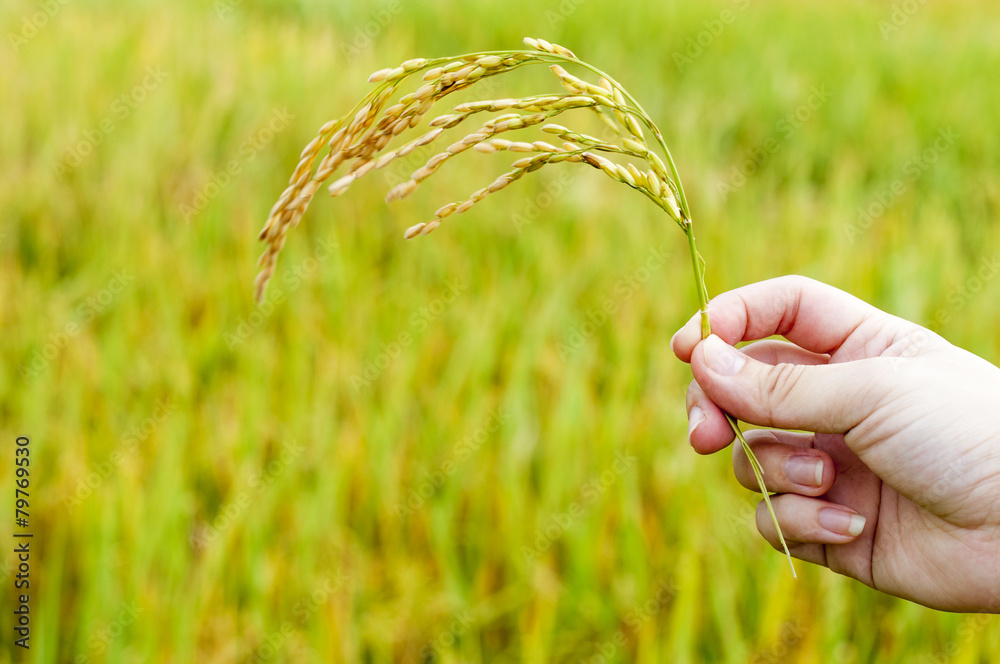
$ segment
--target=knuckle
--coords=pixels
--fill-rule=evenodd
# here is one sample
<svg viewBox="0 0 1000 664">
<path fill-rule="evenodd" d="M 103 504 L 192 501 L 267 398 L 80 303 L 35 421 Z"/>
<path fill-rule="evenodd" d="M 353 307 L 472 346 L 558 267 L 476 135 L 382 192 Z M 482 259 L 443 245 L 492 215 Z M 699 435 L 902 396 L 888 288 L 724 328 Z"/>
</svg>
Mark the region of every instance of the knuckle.
<svg viewBox="0 0 1000 664">
<path fill-rule="evenodd" d="M 786 409 L 785 404 L 796 388 L 803 375 L 803 370 L 801 366 L 787 363 L 783 363 L 774 366 L 765 374 L 761 387 L 763 391 L 761 396 L 765 415 L 769 421 L 774 422 L 779 419 L 782 412 Z"/>
<path fill-rule="evenodd" d="M 747 477 L 751 472 L 748 460 L 743 450 L 741 445 L 736 444 L 732 446 L 732 461 L 734 474 L 738 482 L 743 486 L 748 488 Z"/>
<path fill-rule="evenodd" d="M 769 516 L 764 505 L 763 501 L 760 501 L 756 514 L 756 528 L 761 536 L 770 546 L 776 550 L 783 551 L 778 539 L 776 538 L 774 529 Z"/>
<path fill-rule="evenodd" d="M 758 502 L 755 514 L 755 521 L 758 532 L 766 539 L 770 540 L 773 529 L 773 525 L 770 520 L 770 517 L 763 500 Z"/>
</svg>

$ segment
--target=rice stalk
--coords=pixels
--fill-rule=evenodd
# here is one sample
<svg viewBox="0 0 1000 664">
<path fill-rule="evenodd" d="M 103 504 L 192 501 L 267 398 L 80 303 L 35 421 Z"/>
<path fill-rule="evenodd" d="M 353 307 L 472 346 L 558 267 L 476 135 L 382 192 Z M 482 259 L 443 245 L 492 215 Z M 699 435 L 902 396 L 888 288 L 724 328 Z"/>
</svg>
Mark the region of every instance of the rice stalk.
<svg viewBox="0 0 1000 664">
<path fill-rule="evenodd" d="M 330 196 L 340 196 L 364 176 L 437 141 L 445 133 L 479 114 L 500 113 L 435 155 L 387 193 L 386 202 L 405 199 L 449 161 L 470 150 L 484 154 L 523 153 L 510 170 L 464 199 L 440 207 L 429 221 L 408 228 L 403 235 L 408 239 L 431 233 L 453 215 L 462 214 L 491 194 L 497 193 L 530 173 L 561 163 L 587 165 L 645 195 L 679 226 L 687 237 L 699 303 L 703 338 L 711 334 L 704 260 L 697 251 L 691 215 L 677 169 L 658 127 L 634 97 L 612 77 L 578 58 L 568 49 L 541 39 L 526 38 L 527 50 L 483 52 L 451 57 L 409 60 L 396 67 L 377 70 L 368 79 L 376 87 L 345 116 L 325 123 L 303 151 L 286 188 L 273 207 L 258 237 L 268 245 L 259 260 L 260 271 L 255 283 L 255 297 L 261 302 L 289 230 L 298 224 L 319 188 L 347 163 L 347 171 L 328 186 Z M 432 119 L 429 130 L 398 148 L 386 151 L 394 139 L 416 128 L 440 101 L 487 78 L 510 73 L 523 66 L 547 64 L 563 91 L 525 97 L 465 102 Z M 581 109 L 597 115 L 621 143 L 599 139 L 551 122 L 554 118 Z M 794 576 L 794 565 L 770 501 L 761 466 L 746 441 L 735 418 L 726 415 L 735 435 L 749 459 Z M 509 140 L 501 135 L 534 128 L 563 141 L 560 146 L 541 140 Z M 405 82 L 416 77 L 422 85 L 387 106 Z M 585 69 L 599 78 L 595 85 L 567 71 L 564 65 Z M 622 164 L 603 155 L 629 159 Z"/>
</svg>

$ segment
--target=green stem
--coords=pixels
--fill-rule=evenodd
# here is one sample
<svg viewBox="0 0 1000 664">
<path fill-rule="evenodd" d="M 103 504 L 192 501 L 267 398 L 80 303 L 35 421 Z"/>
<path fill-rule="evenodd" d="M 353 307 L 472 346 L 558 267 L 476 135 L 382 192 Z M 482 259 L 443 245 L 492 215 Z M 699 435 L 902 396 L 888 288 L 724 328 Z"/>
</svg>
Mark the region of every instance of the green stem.
<svg viewBox="0 0 1000 664">
<path fill-rule="evenodd" d="M 768 490 L 765 483 L 763 469 L 741 431 L 738 420 L 730 414 L 725 413 L 727 420 L 749 461 L 760 490 L 792 572 L 793 578 L 797 578 L 796 572 L 790 552 L 771 502 Z M 709 315 L 709 308 L 707 290 L 705 279 L 704 262 L 697 250 L 694 235 L 693 225 L 690 219 L 686 219 L 685 233 L 688 239 L 697 292 L 699 300 L 702 338 L 706 338 L 712 333 Z"/>
</svg>

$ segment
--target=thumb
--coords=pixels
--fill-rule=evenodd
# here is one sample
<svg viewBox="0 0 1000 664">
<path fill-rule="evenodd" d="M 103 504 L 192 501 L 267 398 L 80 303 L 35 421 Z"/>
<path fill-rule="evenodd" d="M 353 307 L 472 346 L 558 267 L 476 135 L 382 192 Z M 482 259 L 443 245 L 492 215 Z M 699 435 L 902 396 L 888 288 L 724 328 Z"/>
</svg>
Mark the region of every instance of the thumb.
<svg viewBox="0 0 1000 664">
<path fill-rule="evenodd" d="M 859 424 L 877 408 L 880 398 L 886 391 L 881 363 L 874 359 L 823 365 L 802 365 L 787 363 L 771 365 L 752 359 L 713 334 L 698 344 L 692 355 L 692 368 L 696 381 L 714 403 L 740 420 L 757 425 L 824 433 L 845 433 Z"/>
</svg>

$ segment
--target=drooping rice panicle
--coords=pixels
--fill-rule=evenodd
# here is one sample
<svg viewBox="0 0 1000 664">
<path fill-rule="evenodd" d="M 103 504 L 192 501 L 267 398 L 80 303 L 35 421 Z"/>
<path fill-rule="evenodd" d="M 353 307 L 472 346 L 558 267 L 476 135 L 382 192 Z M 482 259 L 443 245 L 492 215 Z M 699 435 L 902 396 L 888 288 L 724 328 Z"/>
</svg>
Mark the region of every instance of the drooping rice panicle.
<svg viewBox="0 0 1000 664">
<path fill-rule="evenodd" d="M 703 337 L 711 333 L 703 260 L 696 248 L 690 212 L 677 170 L 659 129 L 639 103 L 617 81 L 595 67 L 578 59 L 570 50 L 542 39 L 527 38 L 523 42 L 531 49 L 475 53 L 435 59 L 416 58 L 372 73 L 368 80 L 377 86 L 344 117 L 325 123 L 303 150 L 286 188 L 273 207 L 259 236 L 268 245 L 259 260 L 260 270 L 255 283 L 255 297 L 261 302 L 289 230 L 297 226 L 319 188 L 346 166 L 346 171 L 327 185 L 330 196 L 343 196 L 357 180 L 438 141 L 441 136 L 478 114 L 499 113 L 433 156 L 387 193 L 386 202 L 405 199 L 449 161 L 469 151 L 490 155 L 501 153 L 524 154 L 505 173 L 464 200 L 441 206 L 430 221 L 410 226 L 403 235 L 408 239 L 434 232 L 447 218 L 466 212 L 488 196 L 501 191 L 531 173 L 563 163 L 587 165 L 643 194 L 666 213 L 687 235 L 701 315 Z M 389 150 L 391 142 L 422 124 L 437 103 L 484 80 L 537 64 L 547 65 L 563 90 L 519 98 L 499 98 L 461 103 L 429 121 L 429 129 L 403 145 Z M 607 130 L 608 138 L 595 137 L 550 122 L 553 118 L 580 109 L 596 114 Z M 727 419 L 749 460 L 791 566 L 791 557 L 769 500 L 762 469 L 733 417 Z M 513 141 L 501 134 L 540 129 L 546 136 Z M 568 65 L 587 70 L 598 78 L 596 85 L 566 70 Z M 411 77 L 421 82 L 416 89 L 388 105 Z M 554 135 L 563 142 L 559 146 L 545 141 Z"/>
</svg>

